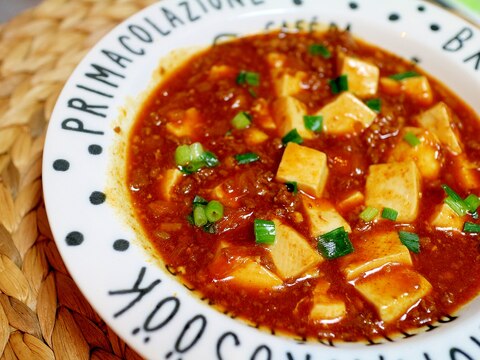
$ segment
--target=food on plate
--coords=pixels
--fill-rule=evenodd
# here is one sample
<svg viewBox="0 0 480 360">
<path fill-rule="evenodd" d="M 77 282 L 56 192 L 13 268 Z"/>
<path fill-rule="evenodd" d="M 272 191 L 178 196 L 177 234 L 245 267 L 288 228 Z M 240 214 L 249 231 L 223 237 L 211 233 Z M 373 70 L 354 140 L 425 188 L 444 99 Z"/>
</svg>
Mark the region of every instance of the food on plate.
<svg viewBox="0 0 480 360">
<path fill-rule="evenodd" d="M 216 306 L 231 314 L 268 328 L 306 338 L 351 341 L 362 341 L 414 330 L 442 319 L 476 296 L 480 289 L 479 199 L 480 191 L 480 123 L 476 114 L 448 89 L 410 62 L 354 38 L 350 33 L 333 28 L 323 33 L 267 33 L 218 44 L 197 54 L 176 70 L 154 90 L 139 113 L 130 135 L 127 168 L 128 185 L 135 214 L 148 238 L 169 268 Z"/>
</svg>

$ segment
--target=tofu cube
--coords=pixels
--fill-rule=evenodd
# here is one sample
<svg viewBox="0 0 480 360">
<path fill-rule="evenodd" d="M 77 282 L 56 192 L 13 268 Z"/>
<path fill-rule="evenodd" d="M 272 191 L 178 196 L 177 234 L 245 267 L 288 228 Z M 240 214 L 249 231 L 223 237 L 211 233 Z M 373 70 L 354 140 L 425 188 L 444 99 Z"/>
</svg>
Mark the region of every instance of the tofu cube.
<svg viewBox="0 0 480 360">
<path fill-rule="evenodd" d="M 363 296 L 368 301 L 375 307 L 381 319 L 387 323 L 395 321 L 406 313 L 417 303 L 431 291 L 432 287 L 430 283 L 421 275 L 407 267 L 401 266 L 388 266 L 379 271 L 369 275 L 355 282 L 354 286 Z"/>
<path fill-rule="evenodd" d="M 323 107 L 317 114 L 323 116 L 323 130 L 327 133 L 336 135 L 347 134 L 354 134 L 359 132 L 364 129 L 369 127 L 375 119 L 377 114 L 351 93 L 345 92 L 340 95 L 332 102 Z"/>
<path fill-rule="evenodd" d="M 463 227 L 466 220 L 464 215 L 463 217 L 458 215 L 451 209 L 449 205 L 444 203 L 437 206 L 433 215 L 430 220 L 430 224 L 435 227 L 443 230 L 458 231 L 463 231 Z"/>
<path fill-rule="evenodd" d="M 419 104 L 427 106 L 431 104 L 433 100 L 433 95 L 428 79 L 424 76 L 415 76 L 417 77 L 412 77 L 401 80 L 400 83 L 401 83 L 403 92 L 411 99 Z"/>
<path fill-rule="evenodd" d="M 299 189 L 315 197 L 320 197 L 324 190 L 328 176 L 327 156 L 323 152 L 293 143 L 288 143 L 280 163 L 276 176 L 276 180 L 283 183 L 290 182 L 296 182 Z"/>
<path fill-rule="evenodd" d="M 427 130 L 415 127 L 405 127 L 400 134 L 399 139 L 389 156 L 389 162 L 400 162 L 409 160 L 413 160 L 417 166 L 423 178 L 431 180 L 438 178 L 442 166 L 441 151 L 440 145 L 436 137 Z M 415 146 L 412 146 L 403 139 L 406 133 L 412 133 L 419 139 L 421 143 Z"/>
<path fill-rule="evenodd" d="M 246 289 L 263 290 L 271 290 L 282 285 L 283 283 L 281 279 L 263 266 L 252 260 L 248 259 L 242 264 L 234 268 L 229 277 L 231 282 Z"/>
<path fill-rule="evenodd" d="M 305 238 L 292 228 L 284 224 L 279 219 L 274 220 L 276 232 L 275 244 L 268 246 L 273 262 L 276 267 L 278 275 L 283 279 L 295 278 L 311 268 L 319 264 L 323 259 L 320 255 L 308 242 Z"/>
<path fill-rule="evenodd" d="M 438 138 L 441 144 L 445 145 L 449 150 L 455 154 L 460 154 L 462 150 L 458 136 L 452 127 L 453 121 L 453 115 L 451 111 L 445 103 L 439 102 L 438 104 L 418 116 L 417 121 L 423 128 L 428 130 Z"/>
<path fill-rule="evenodd" d="M 380 80 L 380 87 L 383 92 L 389 95 L 395 95 L 393 96 L 400 95 L 402 92 L 402 85 L 399 81 L 392 79 L 388 77 L 381 77 Z"/>
<path fill-rule="evenodd" d="M 359 191 L 353 191 L 340 201 L 337 205 L 340 211 L 344 212 L 344 213 L 357 207 L 358 206 L 362 205 L 365 201 L 365 197 L 363 193 Z"/>
<path fill-rule="evenodd" d="M 185 113 L 183 117 L 180 121 L 170 122 L 166 124 L 166 128 L 168 132 L 169 132 L 177 137 L 188 137 L 193 138 L 198 128 L 202 125 L 201 122 L 202 121 L 200 113 L 196 108 L 189 108 Z"/>
<path fill-rule="evenodd" d="M 410 222 L 415 220 L 418 214 L 420 193 L 421 189 L 419 172 L 414 162 L 410 161 L 375 165 L 370 166 L 366 184 L 366 205 L 375 207 L 380 210 L 384 208 L 391 208 L 398 211 L 398 215 L 397 220 L 401 222 Z"/>
<path fill-rule="evenodd" d="M 328 200 L 322 199 L 318 199 L 314 200 L 304 195 L 301 197 L 304 209 L 310 223 L 310 235 L 315 238 L 326 233 L 343 226 L 347 232 L 351 232 L 351 227 Z"/>
<path fill-rule="evenodd" d="M 388 264 L 397 264 L 412 265 L 411 256 L 408 249 L 401 242 L 399 238 L 398 233 L 394 231 L 388 232 L 377 232 L 369 233 L 359 241 L 355 243 L 355 252 L 352 253 L 340 259 L 340 267 L 346 278 L 349 281 L 359 277 L 370 271 L 380 268 Z"/>
<path fill-rule="evenodd" d="M 454 158 L 454 165 L 455 177 L 458 183 L 464 188 L 471 190 L 476 189 L 480 189 L 480 166 L 476 165 L 469 160 L 465 156 L 461 155 Z"/>
<path fill-rule="evenodd" d="M 269 137 L 267 134 L 260 130 L 256 128 L 251 128 L 244 130 L 245 138 L 246 143 L 250 146 L 253 146 L 258 145 L 266 141 Z"/>
<path fill-rule="evenodd" d="M 344 317 L 346 313 L 346 309 L 345 302 L 339 299 L 335 298 L 328 294 L 328 290 L 330 287 L 330 283 L 323 279 L 319 279 L 313 291 L 312 296 L 312 301 L 313 305 L 310 312 L 310 320 L 317 322 L 317 321 L 321 322 L 326 320 L 330 322 L 333 320 L 339 320 Z"/>
<path fill-rule="evenodd" d="M 267 63 L 274 69 L 279 69 L 283 68 L 285 64 L 287 59 L 286 55 L 280 53 L 272 52 L 267 55 Z"/>
<path fill-rule="evenodd" d="M 276 93 L 278 97 L 288 97 L 296 94 L 301 91 L 301 85 L 302 81 L 305 77 L 306 74 L 303 72 L 298 72 L 293 75 L 282 73 L 276 73 L 276 71 L 273 75 L 273 80 Z"/>
<path fill-rule="evenodd" d="M 176 169 L 167 169 L 164 173 L 162 178 L 160 182 L 159 190 L 161 195 L 164 200 L 171 200 L 174 189 L 175 186 L 179 183 L 183 176 L 183 174 L 180 170 Z"/>
<path fill-rule="evenodd" d="M 373 96 L 377 94 L 379 79 L 379 68 L 376 66 L 369 63 L 349 56 L 344 56 L 340 74 L 348 76 L 348 83 L 349 91 L 361 98 Z"/>
<path fill-rule="evenodd" d="M 296 129 L 301 136 L 306 139 L 310 139 L 314 137 L 314 133 L 306 128 L 304 122 L 304 116 L 308 114 L 305 105 L 300 101 L 292 97 L 281 97 L 274 102 L 274 119 L 281 136 L 283 136 L 290 132 L 291 130 Z"/>
</svg>

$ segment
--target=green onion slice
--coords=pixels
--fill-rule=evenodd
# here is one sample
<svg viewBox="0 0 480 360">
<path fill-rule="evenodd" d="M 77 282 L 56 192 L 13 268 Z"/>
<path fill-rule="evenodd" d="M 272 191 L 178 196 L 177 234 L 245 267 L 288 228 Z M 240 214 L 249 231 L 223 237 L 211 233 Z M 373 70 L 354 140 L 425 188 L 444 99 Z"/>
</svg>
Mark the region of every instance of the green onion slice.
<svg viewBox="0 0 480 360">
<path fill-rule="evenodd" d="M 391 79 L 399 81 L 404 79 L 421 76 L 420 74 L 414 71 L 408 71 L 406 72 L 400 73 L 389 76 Z"/>
<path fill-rule="evenodd" d="M 199 205 L 193 208 L 193 217 L 195 226 L 200 227 L 205 226 L 208 222 L 208 220 L 205 209 L 205 206 L 201 205 Z"/>
<path fill-rule="evenodd" d="M 379 98 L 374 98 L 376 99 L 371 99 L 367 101 L 366 100 L 366 105 L 372 110 L 377 113 L 380 113 L 381 109 L 381 99 Z"/>
<path fill-rule="evenodd" d="M 342 75 L 338 77 L 329 81 L 330 88 L 332 93 L 334 94 L 338 94 L 344 91 L 348 91 L 349 88 L 348 83 L 348 76 L 346 75 Z"/>
<path fill-rule="evenodd" d="M 310 54 L 315 56 L 319 55 L 326 59 L 332 58 L 331 57 L 331 53 L 329 49 L 323 45 L 321 44 L 313 44 L 311 45 L 310 45 L 308 50 Z"/>
<path fill-rule="evenodd" d="M 348 236 L 348 235 L 343 226 L 324 234 L 317 238 L 318 244 L 318 249 L 325 258 L 330 259 L 335 259 L 344 256 L 353 252 L 354 250 L 353 246 Z"/>
<path fill-rule="evenodd" d="M 469 210 L 468 206 L 467 205 L 461 197 L 451 188 L 447 185 L 443 184 L 442 187 L 447 195 L 448 195 L 446 199 L 444 201 L 457 215 L 462 216 L 466 215 Z"/>
<path fill-rule="evenodd" d="M 201 161 L 203 155 L 205 151 L 201 143 L 197 142 L 190 145 L 191 155 L 191 160 L 192 162 Z"/>
<path fill-rule="evenodd" d="M 374 207 L 368 206 L 361 212 L 359 216 L 363 221 L 367 222 L 371 221 L 378 215 L 379 211 L 378 209 Z"/>
<path fill-rule="evenodd" d="M 222 219 L 224 215 L 224 207 L 219 201 L 213 200 L 206 205 L 205 210 L 206 217 L 208 221 L 213 223 L 218 221 Z"/>
<path fill-rule="evenodd" d="M 243 153 L 245 154 L 241 154 L 235 155 L 235 158 L 238 164 L 243 165 L 243 164 L 247 164 L 258 161 L 260 159 L 259 155 L 258 155 L 254 153 Z"/>
<path fill-rule="evenodd" d="M 295 181 L 291 182 L 287 182 L 284 184 L 288 187 L 287 188 L 288 191 L 294 193 L 292 194 L 297 194 L 298 192 L 298 186 L 297 182 L 293 182 Z"/>
<path fill-rule="evenodd" d="M 315 132 L 321 132 L 323 127 L 323 116 L 319 115 L 305 115 L 303 118 L 304 124 L 307 129 L 312 131 Z"/>
<path fill-rule="evenodd" d="M 411 147 L 415 147 L 421 144 L 421 142 L 419 138 L 412 132 L 408 132 L 404 135 L 403 140 L 406 141 Z"/>
<path fill-rule="evenodd" d="M 404 245 L 411 251 L 418 254 L 420 251 L 420 240 L 418 235 L 414 233 L 405 231 L 400 231 L 398 232 L 400 240 L 402 243 Z"/>
<path fill-rule="evenodd" d="M 190 146 L 188 145 L 181 145 L 176 148 L 175 153 L 175 161 L 178 167 L 179 166 L 184 166 L 188 164 L 192 159 L 192 155 Z"/>
<path fill-rule="evenodd" d="M 205 151 L 202 157 L 202 158 L 205 163 L 207 167 L 215 167 L 219 165 L 220 163 L 216 155 L 211 152 Z"/>
<path fill-rule="evenodd" d="M 303 143 L 303 139 L 298 132 L 297 129 L 292 129 L 290 132 L 285 135 L 282 139 L 282 143 L 285 145 L 290 142 L 295 142 L 293 143 L 301 144 Z"/>
<path fill-rule="evenodd" d="M 258 96 L 258 95 L 252 88 L 248 88 L 248 91 L 250 95 L 254 98 L 257 98 Z"/>
<path fill-rule="evenodd" d="M 207 205 L 208 203 L 208 201 L 202 197 L 197 195 L 194 198 L 192 203 L 194 207 L 198 206 L 199 205 Z"/>
<path fill-rule="evenodd" d="M 260 74 L 255 72 L 243 71 L 241 71 L 238 75 L 236 80 L 237 84 L 242 85 L 247 84 L 251 86 L 259 86 L 260 84 Z"/>
<path fill-rule="evenodd" d="M 464 201 L 470 213 L 475 213 L 479 207 L 480 205 L 480 199 L 477 195 L 473 194 L 470 194 Z"/>
<path fill-rule="evenodd" d="M 240 112 L 232 119 L 231 123 L 234 128 L 239 130 L 247 128 L 251 125 L 251 115 L 245 112 Z"/>
<path fill-rule="evenodd" d="M 256 242 L 258 244 L 266 244 L 270 245 L 274 244 L 275 240 L 276 233 L 275 224 L 273 221 L 258 219 L 254 219 L 254 230 Z"/>
<path fill-rule="evenodd" d="M 387 219 L 392 221 L 396 221 L 398 216 L 398 211 L 395 210 L 390 208 L 384 208 L 382 211 L 382 215 L 381 213 L 382 218 Z"/>
<path fill-rule="evenodd" d="M 466 222 L 464 225 L 463 231 L 466 233 L 480 233 L 480 225 L 478 224 L 473 223 L 469 222 Z"/>
</svg>

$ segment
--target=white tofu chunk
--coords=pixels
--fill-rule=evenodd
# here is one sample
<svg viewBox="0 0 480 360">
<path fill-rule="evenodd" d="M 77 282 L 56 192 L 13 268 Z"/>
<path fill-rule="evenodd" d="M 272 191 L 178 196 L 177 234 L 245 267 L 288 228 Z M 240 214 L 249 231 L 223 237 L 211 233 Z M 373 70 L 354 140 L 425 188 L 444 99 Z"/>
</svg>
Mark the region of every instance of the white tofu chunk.
<svg viewBox="0 0 480 360">
<path fill-rule="evenodd" d="M 415 220 L 418 214 L 420 193 L 421 189 L 419 172 L 414 162 L 410 160 L 411 161 L 374 165 L 370 166 L 366 184 L 366 205 L 375 207 L 380 210 L 384 208 L 391 208 L 399 212 L 397 219 L 400 222 L 410 222 Z"/>
<path fill-rule="evenodd" d="M 281 136 L 283 136 L 290 132 L 291 130 L 296 129 L 301 136 L 306 139 L 310 139 L 314 137 L 314 133 L 306 128 L 304 122 L 304 116 L 308 114 L 305 105 L 300 101 L 292 97 L 281 97 L 275 101 L 273 105 L 274 113 L 274 119 Z"/>
<path fill-rule="evenodd" d="M 188 137 L 193 138 L 199 126 L 201 126 L 201 116 L 199 111 L 195 108 L 191 108 L 186 111 L 181 121 L 172 122 L 166 123 L 166 130 L 177 137 Z"/>
<path fill-rule="evenodd" d="M 282 285 L 282 280 L 273 273 L 253 260 L 248 259 L 242 264 L 234 268 L 230 275 L 230 281 L 247 289 L 262 290 L 270 290 Z"/>
<path fill-rule="evenodd" d="M 412 77 L 401 80 L 400 83 L 401 83 L 403 92 L 409 97 L 416 102 L 421 104 L 427 106 L 431 104 L 433 100 L 433 95 L 428 79 L 424 76 L 415 76 L 417 77 Z"/>
<path fill-rule="evenodd" d="M 340 267 L 346 278 L 349 281 L 359 277 L 370 271 L 380 268 L 388 264 L 397 264 L 412 265 L 411 256 L 408 249 L 401 242 L 397 232 L 391 231 L 389 232 L 373 232 L 368 233 L 359 241 L 355 243 L 355 252 L 345 256 L 340 259 Z"/>
<path fill-rule="evenodd" d="M 453 121 L 453 115 L 451 111 L 445 103 L 440 102 L 428 110 L 419 115 L 417 119 L 418 123 L 424 128 L 428 130 L 436 136 L 442 144 L 446 146 L 449 150 L 455 154 L 460 154 L 462 150 L 458 136 L 452 127 Z"/>
<path fill-rule="evenodd" d="M 278 275 L 283 279 L 295 278 L 311 268 L 319 264 L 323 259 L 320 255 L 308 242 L 305 238 L 292 228 L 284 224 L 279 219 L 274 220 L 276 232 L 275 244 L 268 246 L 273 262 L 276 267 Z"/>
<path fill-rule="evenodd" d="M 335 298 L 328 294 L 328 290 L 331 284 L 324 279 L 319 279 L 312 293 L 312 301 L 313 305 L 309 316 L 310 320 L 317 322 L 337 320 L 337 321 L 344 317 L 346 313 L 346 309 L 345 302 L 339 299 Z"/>
<path fill-rule="evenodd" d="M 327 133 L 336 135 L 357 133 L 364 129 L 369 127 L 378 115 L 360 100 L 352 94 L 345 92 L 340 95 L 332 102 L 323 107 L 317 114 L 323 116 L 323 130 Z"/>
<path fill-rule="evenodd" d="M 351 227 L 337 211 L 335 207 L 327 200 L 323 199 L 315 199 L 315 200 L 303 195 L 301 197 L 304 209 L 310 223 L 310 235 L 315 238 L 326 233 L 343 226 L 347 232 L 351 232 Z"/>
<path fill-rule="evenodd" d="M 390 267 L 386 267 L 379 271 L 371 274 L 355 282 L 354 286 L 376 309 L 382 321 L 390 323 L 398 319 L 405 314 L 424 297 L 429 294 L 432 288 L 431 284 L 421 275 L 407 267 L 401 266 L 394 266 Z"/>
<path fill-rule="evenodd" d="M 430 220 L 430 224 L 435 227 L 439 229 L 453 231 L 463 231 L 463 227 L 467 217 L 457 215 L 447 204 L 443 203 L 443 204 L 437 206 L 433 215 Z"/>
<path fill-rule="evenodd" d="M 348 75 L 348 90 L 357 96 L 363 98 L 376 95 L 378 89 L 379 77 L 379 68 L 376 66 L 369 63 L 346 55 L 343 60 L 340 75 Z"/>
<path fill-rule="evenodd" d="M 183 176 L 183 174 L 180 170 L 176 169 L 167 169 L 164 173 L 160 183 L 160 188 L 159 186 L 160 193 L 163 199 L 168 200 L 172 199 L 172 194 L 175 186 L 179 183 Z"/>
<path fill-rule="evenodd" d="M 413 160 L 417 166 L 423 178 L 431 180 L 436 179 L 439 175 L 442 166 L 441 151 L 440 145 L 436 137 L 427 130 L 415 127 L 405 127 L 399 135 L 399 140 L 393 149 L 389 156 L 389 162 L 400 162 L 409 160 Z M 420 145 L 412 146 L 404 140 L 404 136 L 410 132 L 420 140 Z"/>
<path fill-rule="evenodd" d="M 476 165 L 467 158 L 463 154 L 454 158 L 454 165 L 455 177 L 458 183 L 464 188 L 469 190 L 478 189 L 480 188 L 480 166 Z"/>
<path fill-rule="evenodd" d="M 301 91 L 302 87 L 301 86 L 302 81 L 305 77 L 306 74 L 303 72 L 296 72 L 293 76 L 289 74 L 282 73 L 282 74 L 274 72 L 273 77 L 274 86 L 278 97 L 288 97 L 296 94 Z"/>
<path fill-rule="evenodd" d="M 345 213 L 349 210 L 351 210 L 358 206 L 364 204 L 365 198 L 364 194 L 362 192 L 358 191 L 354 191 L 350 193 L 337 204 L 339 210 Z"/>
<path fill-rule="evenodd" d="M 327 157 L 325 153 L 303 146 L 291 142 L 287 144 L 276 175 L 276 180 L 283 183 L 290 182 L 296 182 L 299 189 L 315 197 L 320 197 L 324 190 L 327 181 L 328 175 Z"/>
</svg>

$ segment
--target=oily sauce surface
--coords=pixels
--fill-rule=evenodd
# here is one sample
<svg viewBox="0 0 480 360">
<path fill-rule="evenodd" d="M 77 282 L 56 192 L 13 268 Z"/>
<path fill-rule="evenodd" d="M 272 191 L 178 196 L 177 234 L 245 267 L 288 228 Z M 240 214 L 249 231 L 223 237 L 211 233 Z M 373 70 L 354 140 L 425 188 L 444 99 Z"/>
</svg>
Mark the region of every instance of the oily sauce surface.
<svg viewBox="0 0 480 360">
<path fill-rule="evenodd" d="M 271 120 L 272 104 L 276 97 L 270 65 L 266 59 L 270 52 L 285 54 L 287 71 L 303 71 L 308 75 L 302 82 L 302 90 L 295 96 L 306 105 L 309 113 L 314 113 L 337 96 L 330 91 L 329 80 L 338 77 L 337 53 L 342 53 L 357 57 L 376 65 L 384 76 L 417 69 L 415 65 L 355 39 L 347 32 L 332 30 L 324 34 L 298 34 L 274 33 L 244 38 L 215 46 L 197 55 L 180 68 L 154 91 L 139 114 L 131 135 L 127 167 L 128 185 L 136 215 L 164 262 L 171 267 L 191 286 L 216 305 L 232 314 L 269 328 L 299 336 L 336 340 L 356 341 L 391 335 L 423 326 L 455 312 L 459 307 L 477 295 L 480 287 L 480 257 L 478 235 L 452 231 L 442 231 L 430 225 L 429 218 L 445 196 L 440 184 L 449 184 L 463 197 L 474 191 L 478 196 L 480 188 L 468 189 L 464 187 L 454 154 L 442 149 L 442 168 L 439 178 L 431 182 L 423 181 L 419 215 L 413 223 L 405 224 L 384 220 L 366 223 L 358 218 L 363 206 L 338 210 L 352 228 L 350 238 L 354 246 L 372 231 L 397 230 L 403 226 L 414 230 L 420 237 L 420 254 L 411 253 L 414 268 L 432 284 L 433 290 L 397 321 L 388 324 L 380 320 L 375 308 L 348 283 L 339 269 L 338 259 L 321 262 L 318 270 L 330 283 L 329 293 L 343 300 L 346 305 L 346 317 L 336 322 L 313 322 L 309 320 L 310 298 L 316 278 L 307 276 L 288 281 L 280 289 L 256 291 L 234 285 L 225 278 L 230 260 L 243 256 L 253 258 L 268 269 L 275 268 L 264 246 L 255 244 L 253 221 L 257 218 L 263 219 L 280 218 L 310 241 L 315 249 L 316 241 L 308 235 L 308 223 L 295 221 L 295 214 L 303 212 L 298 196 L 274 179 L 285 148 L 276 129 L 266 126 Z M 310 140 L 305 139 L 303 145 L 323 151 L 328 157 L 329 176 L 323 196 L 336 204 L 354 191 L 364 192 L 369 165 L 386 162 L 403 126 L 415 126 L 414 117 L 429 108 L 401 94 L 392 95 L 380 86 L 376 97 L 381 99 L 382 109 L 371 126 L 357 135 L 334 136 L 322 133 Z M 479 123 L 475 114 L 447 89 L 430 77 L 435 102 L 443 100 L 452 110 L 464 151 L 463 155 L 478 169 L 480 156 Z M 199 142 L 219 158 L 221 165 L 183 176 L 167 200 L 161 195 L 162 175 L 165 169 L 176 169 L 174 154 L 178 145 Z M 186 219 L 192 210 L 192 202 L 196 194 L 211 200 L 211 190 L 223 182 L 234 206 L 225 201 L 225 217 L 216 224 L 216 234 L 210 234 L 190 224 Z M 268 136 L 268 141 L 252 146 L 245 141 L 245 130 L 232 129 L 231 120 L 239 111 L 248 111 L 253 117 L 252 127 L 257 127 Z M 178 137 L 167 130 L 167 123 L 180 123 L 188 110 L 194 108 L 199 113 L 190 136 Z M 260 74 L 260 85 L 253 87 L 237 85 L 236 78 L 242 69 Z M 259 154 L 261 160 L 247 165 L 237 165 L 233 155 L 248 152 Z M 311 56 L 308 51 L 309 45 L 321 43 L 332 51 L 332 57 Z M 211 70 L 215 65 L 225 68 L 213 77 Z M 220 243 L 234 246 L 219 250 Z M 218 252 L 223 251 L 223 261 L 218 261 Z"/>
</svg>

